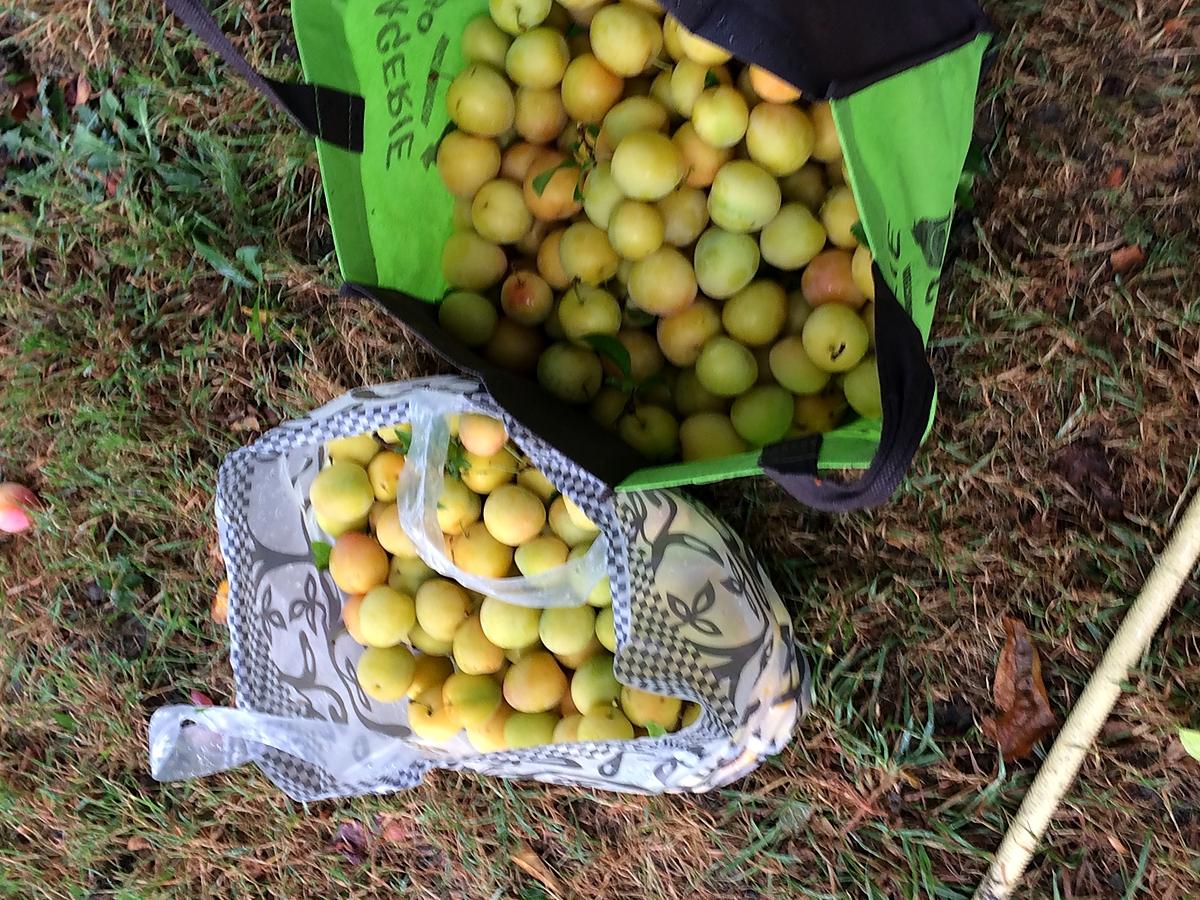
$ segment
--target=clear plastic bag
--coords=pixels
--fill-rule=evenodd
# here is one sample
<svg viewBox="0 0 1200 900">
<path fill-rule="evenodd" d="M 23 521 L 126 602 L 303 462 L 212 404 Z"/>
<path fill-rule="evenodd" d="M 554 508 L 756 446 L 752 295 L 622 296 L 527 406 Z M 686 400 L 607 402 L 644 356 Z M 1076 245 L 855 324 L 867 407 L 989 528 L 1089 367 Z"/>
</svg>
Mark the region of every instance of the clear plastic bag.
<svg viewBox="0 0 1200 900">
<path fill-rule="evenodd" d="M 492 775 L 641 793 L 708 790 L 739 778 L 786 744 L 808 701 L 808 670 L 796 653 L 790 621 L 766 575 L 733 531 L 703 507 L 676 491 L 613 493 L 504 415 L 477 382 L 456 376 L 359 389 L 294 422 L 278 426 L 253 445 L 230 455 L 222 466 L 217 493 L 217 520 L 230 583 L 229 624 L 237 710 L 174 705 L 154 712 L 150 730 L 150 771 L 161 780 L 197 777 L 253 761 L 288 795 L 298 800 L 388 792 L 415 786 L 431 768 L 464 769 Z M 633 740 L 555 744 L 523 750 L 479 753 L 461 736 L 444 745 L 418 742 L 407 725 L 407 704 L 373 702 L 358 686 L 354 667 L 363 650 L 341 627 L 341 593 L 312 560 L 315 520 L 307 498 L 327 440 L 427 417 L 441 418 L 450 409 L 471 409 L 504 418 L 510 434 L 534 463 L 599 526 L 605 542 L 617 641 L 614 670 L 619 680 L 637 688 L 697 701 L 703 710 L 697 721 L 676 733 Z M 424 499 L 405 500 L 410 511 L 427 509 Z M 432 448 L 425 464 L 437 466 Z"/>
<path fill-rule="evenodd" d="M 412 436 L 400 482 L 397 503 L 402 526 L 426 564 L 439 573 L 472 590 L 515 604 L 533 607 L 577 606 L 584 603 L 591 590 L 607 573 L 607 540 L 602 533 L 582 557 L 535 576 L 492 579 L 469 574 L 453 563 L 437 518 L 437 511 L 450 439 L 447 416 L 471 412 L 496 415 L 495 406 L 482 406 L 466 395 L 430 391 L 412 400 L 408 421 L 412 427 Z"/>
</svg>

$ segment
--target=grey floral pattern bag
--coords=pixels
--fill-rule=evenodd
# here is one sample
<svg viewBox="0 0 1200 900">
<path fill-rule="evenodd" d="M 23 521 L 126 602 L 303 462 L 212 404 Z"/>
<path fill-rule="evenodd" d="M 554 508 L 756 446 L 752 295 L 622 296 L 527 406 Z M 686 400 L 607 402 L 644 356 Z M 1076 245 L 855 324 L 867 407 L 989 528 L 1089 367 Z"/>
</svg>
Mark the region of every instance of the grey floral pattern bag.
<svg viewBox="0 0 1200 900">
<path fill-rule="evenodd" d="M 612 492 L 504 414 L 477 381 L 451 375 L 356 390 L 300 419 L 282 425 L 227 458 L 219 476 L 216 507 L 220 539 L 230 582 L 229 623 L 237 708 L 171 706 L 156 711 L 150 723 L 151 773 L 160 780 L 195 778 L 254 761 L 288 796 L 301 801 L 399 790 L 417 785 L 428 770 L 442 768 L 620 791 L 649 793 L 709 790 L 739 778 L 785 746 L 810 697 L 807 666 L 797 653 L 789 617 L 765 573 L 733 531 L 699 503 L 674 490 Z M 674 734 L 623 741 L 573 743 L 479 754 L 461 737 L 437 747 L 412 740 L 404 704 L 380 704 L 359 689 L 354 670 L 361 648 L 341 628 L 341 594 L 313 561 L 312 542 L 320 537 L 306 498 L 328 440 L 408 421 L 428 422 L 448 411 L 476 411 L 502 418 L 519 448 L 601 527 L 603 551 L 580 560 L 581 571 L 603 563 L 611 580 L 617 647 L 614 670 L 619 680 L 637 688 L 694 700 L 703 708 L 697 722 Z M 401 484 L 401 519 L 407 529 L 419 527 L 430 468 L 409 460 Z M 570 586 L 507 578 L 511 585 L 491 585 L 502 599 L 531 606 L 552 605 Z M 416 541 L 427 564 L 446 574 L 447 559 Z"/>
</svg>

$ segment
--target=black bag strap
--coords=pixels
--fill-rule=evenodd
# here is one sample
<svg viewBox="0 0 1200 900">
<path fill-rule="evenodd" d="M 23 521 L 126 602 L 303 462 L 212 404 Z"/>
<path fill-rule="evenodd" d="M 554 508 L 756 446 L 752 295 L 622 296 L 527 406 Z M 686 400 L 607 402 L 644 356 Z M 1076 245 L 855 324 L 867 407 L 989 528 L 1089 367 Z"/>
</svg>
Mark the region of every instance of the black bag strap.
<svg viewBox="0 0 1200 900">
<path fill-rule="evenodd" d="M 256 71 L 221 31 L 212 15 L 200 0 L 165 0 L 167 7 L 228 64 L 277 107 L 291 116 L 300 127 L 314 137 L 352 152 L 361 152 L 363 148 L 363 127 L 365 104 L 363 97 L 333 88 L 299 82 L 285 82 L 265 77 Z"/>
<path fill-rule="evenodd" d="M 870 467 L 853 483 L 817 477 L 817 464 L 821 441 L 820 436 L 781 443 L 765 448 L 760 459 L 764 472 L 803 504 L 823 511 L 838 512 L 881 506 L 890 498 L 907 473 L 928 427 L 935 391 L 935 382 L 920 332 L 875 267 L 874 276 L 876 288 L 876 353 L 881 387 L 882 423 L 879 447 Z"/>
<path fill-rule="evenodd" d="M 843 98 L 870 85 L 957 48 L 993 29 L 976 0 L 838 0 L 834 2 L 792 2 L 771 0 L 662 0 L 662 5 L 692 31 L 731 50 L 738 58 L 755 62 L 789 81 L 811 98 Z"/>
</svg>

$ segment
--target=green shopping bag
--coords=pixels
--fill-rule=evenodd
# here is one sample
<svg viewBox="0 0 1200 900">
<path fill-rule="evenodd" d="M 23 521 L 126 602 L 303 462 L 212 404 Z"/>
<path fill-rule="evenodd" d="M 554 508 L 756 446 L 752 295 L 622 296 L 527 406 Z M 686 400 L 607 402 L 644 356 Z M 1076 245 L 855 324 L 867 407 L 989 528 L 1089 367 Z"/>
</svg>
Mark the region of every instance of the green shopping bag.
<svg viewBox="0 0 1200 900">
<path fill-rule="evenodd" d="M 346 292 L 377 300 L 461 370 L 477 375 L 509 413 L 615 491 L 674 486 L 766 473 L 806 505 L 831 511 L 876 506 L 886 501 L 902 480 L 932 421 L 935 387 L 923 346 L 931 328 L 956 191 L 970 141 L 977 84 L 988 39 L 986 20 L 973 0 L 845 0 L 797 4 L 786 0 L 662 0 L 686 27 L 785 78 L 811 97 L 830 98 L 862 224 L 875 260 L 877 355 L 883 403 L 882 420 L 858 419 L 828 434 L 791 440 L 720 460 L 648 466 L 633 451 L 582 413 L 548 396 L 535 381 L 498 369 L 438 328 L 435 305 L 447 291 L 439 263 L 455 203 L 435 170 L 436 148 L 448 125 L 444 92 L 463 64 L 459 40 L 466 22 L 487 9 L 487 0 L 293 0 L 294 27 L 307 85 L 261 79 L 230 46 L 198 0 L 167 0 L 172 9 L 244 76 L 316 137 L 325 194 Z M 866 469 L 861 478 L 846 482 L 817 477 L 826 469 Z"/>
</svg>

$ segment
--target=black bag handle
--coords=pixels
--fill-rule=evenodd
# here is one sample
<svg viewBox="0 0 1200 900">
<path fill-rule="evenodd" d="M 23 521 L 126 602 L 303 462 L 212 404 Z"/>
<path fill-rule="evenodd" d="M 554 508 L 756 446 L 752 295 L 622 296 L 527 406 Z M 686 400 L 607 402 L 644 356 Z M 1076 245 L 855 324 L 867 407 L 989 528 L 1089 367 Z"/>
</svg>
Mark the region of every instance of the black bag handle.
<svg viewBox="0 0 1200 900">
<path fill-rule="evenodd" d="M 789 81 L 810 98 L 843 98 L 881 80 L 967 44 L 979 34 L 993 30 L 977 0 L 838 0 L 834 2 L 793 2 L 781 0 L 662 0 L 662 5 L 692 31 L 732 51 L 738 58 L 755 62 Z"/>
<path fill-rule="evenodd" d="M 319 139 L 352 152 L 362 152 L 365 103 L 363 97 L 326 86 L 297 82 L 285 82 L 265 77 L 255 70 L 223 33 L 202 0 L 165 0 L 167 7 L 230 66 L 277 107 L 286 113 L 307 133 Z"/>
<path fill-rule="evenodd" d="M 817 463 L 821 442 L 820 436 L 776 444 L 764 449 L 760 461 L 765 473 L 801 503 L 822 511 L 837 512 L 877 507 L 887 502 L 907 473 L 927 429 L 935 392 L 935 379 L 927 357 L 921 333 L 874 266 L 876 305 L 876 353 L 881 387 L 882 423 L 879 447 L 870 467 L 855 481 L 845 482 L 817 477 Z"/>
</svg>

